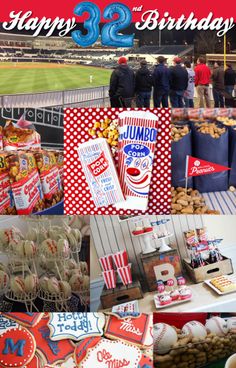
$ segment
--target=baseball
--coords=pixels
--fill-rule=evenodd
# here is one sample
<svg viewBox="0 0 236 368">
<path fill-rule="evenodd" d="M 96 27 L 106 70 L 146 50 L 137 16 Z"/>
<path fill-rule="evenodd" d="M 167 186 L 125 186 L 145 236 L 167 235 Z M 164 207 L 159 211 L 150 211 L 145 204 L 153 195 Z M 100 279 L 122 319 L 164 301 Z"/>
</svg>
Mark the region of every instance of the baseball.
<svg viewBox="0 0 236 368">
<path fill-rule="evenodd" d="M 33 228 L 30 228 L 26 235 L 26 237 L 25 237 L 27 240 L 36 242 L 37 241 L 37 237 L 38 233 L 37 234 L 37 229 Z"/>
<path fill-rule="evenodd" d="M 48 291 L 49 292 L 53 294 L 55 294 L 56 292 L 56 294 L 60 293 L 59 283 L 57 279 L 55 277 L 51 277 L 48 281 L 47 285 Z"/>
<path fill-rule="evenodd" d="M 16 294 L 20 294 L 25 292 L 25 284 L 23 278 L 19 276 L 14 276 L 16 277 L 11 277 L 10 281 L 10 285 L 12 292 Z"/>
<path fill-rule="evenodd" d="M 71 287 L 69 283 L 65 281 L 59 281 L 59 287 L 60 291 L 64 294 L 65 298 L 66 298 L 70 297 L 71 293 Z"/>
<path fill-rule="evenodd" d="M 84 280 L 83 282 L 83 276 L 82 276 L 78 274 L 74 274 L 70 279 L 69 283 L 72 289 L 72 290 L 77 291 L 81 290 Z"/>
<path fill-rule="evenodd" d="M 7 273 L 1 270 L 0 271 L 0 289 L 5 289 L 7 286 L 9 282 L 9 277 Z"/>
<path fill-rule="evenodd" d="M 204 325 L 201 323 L 197 321 L 190 321 L 184 325 L 182 329 L 182 333 L 185 335 L 188 335 L 192 337 L 201 338 L 205 338 L 207 335 L 207 331 Z"/>
<path fill-rule="evenodd" d="M 40 278 L 39 283 L 40 288 L 44 291 L 48 291 L 48 284 L 49 278 L 45 276 L 44 276 Z"/>
<path fill-rule="evenodd" d="M 59 239 L 57 243 L 57 247 L 59 254 L 64 254 L 62 255 L 68 256 L 69 252 L 69 242 L 65 239 Z"/>
<path fill-rule="evenodd" d="M 76 269 L 78 266 L 77 262 L 73 259 L 68 259 L 66 265 L 67 263 L 67 267 L 70 269 Z"/>
<path fill-rule="evenodd" d="M 228 318 L 227 323 L 227 327 L 229 332 L 234 332 L 235 334 L 236 330 L 236 317 L 230 317 L 232 318 Z"/>
<path fill-rule="evenodd" d="M 84 290 L 88 290 L 90 286 L 90 277 L 86 275 L 83 276 L 83 280 L 82 289 Z"/>
<path fill-rule="evenodd" d="M 80 262 L 79 264 L 82 274 L 88 274 L 88 266 L 87 262 Z"/>
<path fill-rule="evenodd" d="M 36 246 L 34 242 L 32 241 L 27 240 L 23 243 L 24 251 L 24 255 L 27 257 L 33 257 L 36 253 Z"/>
<path fill-rule="evenodd" d="M 220 317 L 216 316 L 207 320 L 205 326 L 208 332 L 216 334 L 218 336 L 224 336 L 228 331 L 227 322 L 223 319 Z"/>
<path fill-rule="evenodd" d="M 44 253 L 47 255 L 51 256 L 56 254 L 58 250 L 56 241 L 51 239 L 46 239 L 46 240 L 42 242 L 41 246 Z"/>
<path fill-rule="evenodd" d="M 178 339 L 177 334 L 175 329 L 169 325 L 164 323 L 156 323 L 158 324 L 154 324 L 153 328 L 154 340 L 154 349 L 156 353 L 160 354 L 164 354 L 168 353 L 171 349 L 172 346 L 176 343 Z"/>
<path fill-rule="evenodd" d="M 30 274 L 26 276 L 24 280 L 25 287 L 25 291 L 27 292 L 31 292 L 36 290 L 37 287 L 39 282 L 38 279 L 37 275 L 35 274 Z"/>
</svg>

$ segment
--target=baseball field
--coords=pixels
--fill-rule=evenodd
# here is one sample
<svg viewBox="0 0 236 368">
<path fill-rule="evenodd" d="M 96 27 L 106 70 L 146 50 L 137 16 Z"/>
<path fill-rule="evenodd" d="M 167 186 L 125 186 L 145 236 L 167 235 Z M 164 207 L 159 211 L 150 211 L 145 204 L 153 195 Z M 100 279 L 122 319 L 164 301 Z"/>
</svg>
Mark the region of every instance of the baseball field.
<svg viewBox="0 0 236 368">
<path fill-rule="evenodd" d="M 108 85 L 111 73 L 111 70 L 87 66 L 46 63 L 12 63 L 0 62 L 0 95 L 3 94 L 30 93 L 70 89 L 92 87 L 104 85 Z"/>
</svg>

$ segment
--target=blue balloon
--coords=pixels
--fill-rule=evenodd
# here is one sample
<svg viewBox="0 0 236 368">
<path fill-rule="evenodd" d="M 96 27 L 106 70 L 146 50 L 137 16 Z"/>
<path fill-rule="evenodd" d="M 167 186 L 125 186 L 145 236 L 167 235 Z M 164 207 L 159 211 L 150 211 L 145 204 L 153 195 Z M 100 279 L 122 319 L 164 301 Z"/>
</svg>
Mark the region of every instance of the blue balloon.
<svg viewBox="0 0 236 368">
<path fill-rule="evenodd" d="M 81 16 L 86 12 L 88 12 L 90 16 L 89 19 L 85 20 L 84 23 L 84 27 L 87 31 L 87 35 L 83 35 L 81 31 L 77 30 L 72 32 L 72 38 L 76 44 L 83 47 L 87 47 L 92 45 L 96 42 L 99 37 L 100 32 L 99 28 L 99 24 L 101 16 L 100 10 L 97 5 L 91 2 L 82 2 L 76 6 L 74 12 L 77 16 Z"/>
<path fill-rule="evenodd" d="M 103 16 L 105 19 L 112 20 L 115 14 L 118 14 L 119 18 L 111 22 L 105 24 L 102 29 L 101 36 L 102 45 L 108 46 L 123 47 L 133 47 L 134 34 L 130 35 L 125 35 L 119 34 L 119 32 L 130 25 L 132 20 L 132 14 L 129 8 L 125 5 L 121 3 L 116 2 L 107 6 L 104 10 Z"/>
</svg>

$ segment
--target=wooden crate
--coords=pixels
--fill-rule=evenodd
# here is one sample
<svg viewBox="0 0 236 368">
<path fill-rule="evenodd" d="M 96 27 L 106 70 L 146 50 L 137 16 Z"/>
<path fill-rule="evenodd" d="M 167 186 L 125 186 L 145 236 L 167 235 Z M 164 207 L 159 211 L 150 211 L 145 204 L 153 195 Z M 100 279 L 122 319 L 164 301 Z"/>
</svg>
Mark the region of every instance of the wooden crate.
<svg viewBox="0 0 236 368">
<path fill-rule="evenodd" d="M 155 291 L 157 288 L 157 278 L 165 281 L 169 278 L 173 278 L 175 280 L 175 276 L 181 276 L 182 272 L 180 258 L 176 249 L 171 250 L 166 252 L 159 253 L 158 251 L 147 254 L 140 254 L 142 264 L 144 269 L 145 276 L 149 291 Z"/>
<path fill-rule="evenodd" d="M 101 302 L 103 309 L 111 308 L 112 307 L 116 305 L 135 300 L 143 298 L 142 290 L 139 281 L 135 282 L 127 288 L 123 285 L 118 288 L 118 287 L 113 290 L 107 290 L 104 286 L 104 289 L 101 296 Z"/>
<path fill-rule="evenodd" d="M 212 264 L 210 264 L 194 269 L 190 266 L 186 259 L 183 260 L 184 264 L 184 266 L 189 276 L 195 283 L 199 283 L 212 278 L 228 274 L 232 274 L 234 272 L 231 259 L 227 258 L 228 257 L 223 257 L 223 260 Z"/>
</svg>

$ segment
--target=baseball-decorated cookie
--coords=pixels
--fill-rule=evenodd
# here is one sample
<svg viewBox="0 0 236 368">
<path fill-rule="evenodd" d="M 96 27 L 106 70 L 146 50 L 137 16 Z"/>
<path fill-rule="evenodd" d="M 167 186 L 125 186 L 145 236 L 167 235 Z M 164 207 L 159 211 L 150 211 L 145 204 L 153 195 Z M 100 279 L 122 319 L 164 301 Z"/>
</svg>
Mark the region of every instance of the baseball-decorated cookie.
<svg viewBox="0 0 236 368">
<path fill-rule="evenodd" d="M 92 348 L 103 338 L 99 337 L 90 337 L 84 339 L 77 344 L 76 345 L 74 357 L 76 362 L 77 366 L 79 366 L 81 362 L 85 357 L 87 353 L 88 349 Z"/>
<path fill-rule="evenodd" d="M 6 331 L 12 328 L 14 328 L 18 327 L 18 323 L 13 320 L 10 319 L 6 317 L 1 314 L 0 315 L 0 334 L 1 334 Z"/>
<path fill-rule="evenodd" d="M 52 341 L 50 337 L 50 330 L 48 326 L 49 318 L 44 318 L 35 326 L 28 329 L 34 336 L 36 343 L 38 352 L 43 359 L 45 364 L 52 365 L 59 365 L 59 363 L 63 362 L 71 356 L 74 352 L 74 344 L 68 339 L 63 340 L 59 341 Z"/>
<path fill-rule="evenodd" d="M 18 368 L 27 365 L 33 358 L 35 353 L 36 347 L 35 340 L 31 333 L 27 329 L 20 327 L 16 327 L 6 331 L 0 335 L 0 365 L 3 367 L 13 367 Z"/>
<path fill-rule="evenodd" d="M 22 325 L 26 327 L 32 327 L 36 325 L 41 319 L 43 317 L 43 313 L 32 313 L 28 312 L 22 313 L 12 312 L 8 312 L 10 313 L 1 313 L 8 318 L 13 320 Z"/>
<path fill-rule="evenodd" d="M 86 356 L 83 360 L 80 365 L 81 368 L 89 368 L 94 367 L 98 368 L 117 367 L 121 367 L 138 368 L 142 355 L 141 350 L 137 347 L 126 343 L 121 341 L 113 341 L 105 339 L 101 339 L 93 348 L 89 349 Z"/>
<path fill-rule="evenodd" d="M 75 312 L 73 313 L 51 313 L 48 325 L 50 329 L 50 336 L 51 340 L 56 341 L 64 339 L 71 339 L 79 341 L 90 336 L 103 336 L 103 328 L 105 324 L 105 316 L 101 313 L 83 313 Z"/>
<path fill-rule="evenodd" d="M 121 319 L 113 315 L 110 315 L 107 322 L 104 335 L 112 339 L 118 339 L 123 340 L 141 347 L 147 347 L 152 346 L 153 342 L 153 330 L 152 332 L 153 324 L 152 319 L 150 315 L 144 314 L 140 314 L 137 318 L 129 317 Z"/>
</svg>

